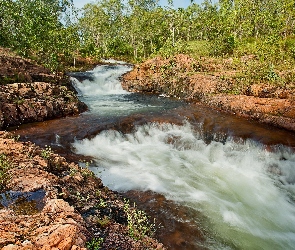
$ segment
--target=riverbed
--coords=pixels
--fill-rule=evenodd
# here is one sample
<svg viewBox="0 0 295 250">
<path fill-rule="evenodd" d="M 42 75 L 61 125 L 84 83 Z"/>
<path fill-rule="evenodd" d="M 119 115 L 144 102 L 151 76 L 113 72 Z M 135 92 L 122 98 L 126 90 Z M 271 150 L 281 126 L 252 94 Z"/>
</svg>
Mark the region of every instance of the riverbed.
<svg viewBox="0 0 295 250">
<path fill-rule="evenodd" d="M 49 146 L 69 160 L 78 161 L 82 165 L 89 160 L 91 170 L 110 188 L 137 202 L 139 207 L 155 218 L 158 226 L 157 237 L 170 249 L 292 249 L 295 244 L 295 153 L 295 134 L 286 130 L 279 129 L 223 113 L 200 104 L 188 103 L 181 100 L 168 98 L 163 95 L 146 95 L 138 93 L 129 93 L 123 90 L 119 78 L 133 67 L 120 62 L 110 65 L 101 65 L 90 71 L 70 74 L 80 99 L 88 105 L 88 111 L 78 116 L 24 125 L 13 129 L 23 140 L 30 140 L 41 146 Z"/>
</svg>

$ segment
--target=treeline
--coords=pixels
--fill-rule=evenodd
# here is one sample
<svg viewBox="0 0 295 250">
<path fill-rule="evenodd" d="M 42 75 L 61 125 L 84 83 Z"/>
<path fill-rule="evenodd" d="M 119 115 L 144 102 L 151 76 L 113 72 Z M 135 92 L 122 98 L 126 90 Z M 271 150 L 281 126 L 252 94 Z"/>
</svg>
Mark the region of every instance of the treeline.
<svg viewBox="0 0 295 250">
<path fill-rule="evenodd" d="M 73 21 L 75 16 L 75 12 L 73 7 L 72 0 L 0 0 L 0 46 L 11 48 L 23 56 L 33 58 L 54 70 L 56 70 L 66 63 L 72 60 L 75 53 L 77 53 L 80 46 L 80 39 L 77 27 Z"/>
<path fill-rule="evenodd" d="M 295 2 L 291 0 L 220 0 L 216 3 L 206 0 L 200 5 L 193 3 L 186 9 L 179 8 L 175 10 L 172 5 L 164 8 L 159 6 L 157 1 L 137 0 L 124 1 L 120 0 L 101 0 L 94 4 L 89 4 L 85 6 L 82 18 L 78 21 L 83 40 L 82 44 L 84 53 L 92 53 L 104 57 L 121 55 L 141 59 L 157 53 L 168 54 L 179 51 L 180 52 L 187 48 L 187 43 L 191 41 L 207 41 L 209 45 L 209 53 L 213 55 L 223 55 L 227 54 L 252 52 L 256 49 L 261 55 L 275 57 L 281 55 L 281 50 L 289 52 L 289 56 L 295 56 L 295 41 L 294 37 L 295 13 Z"/>
<path fill-rule="evenodd" d="M 93 56 L 97 58 L 104 58 L 113 57 L 133 61 L 138 61 L 159 54 L 166 56 L 181 52 L 189 52 L 190 49 L 203 51 L 209 55 L 216 56 L 254 54 L 262 61 L 266 61 L 276 64 L 280 62 L 292 62 L 295 58 L 295 0 L 224 0 L 214 1 L 206 0 L 200 5 L 193 2 L 185 9 L 173 9 L 173 1 L 166 7 L 159 6 L 159 0 L 99 0 L 94 3 L 86 5 L 77 16 L 70 0 L 0 0 L 0 26 L 1 30 L 0 39 L 0 45 L 14 48 L 24 54 L 34 55 L 50 65 L 58 64 L 63 60 L 70 60 L 78 54 L 84 56 Z"/>
</svg>

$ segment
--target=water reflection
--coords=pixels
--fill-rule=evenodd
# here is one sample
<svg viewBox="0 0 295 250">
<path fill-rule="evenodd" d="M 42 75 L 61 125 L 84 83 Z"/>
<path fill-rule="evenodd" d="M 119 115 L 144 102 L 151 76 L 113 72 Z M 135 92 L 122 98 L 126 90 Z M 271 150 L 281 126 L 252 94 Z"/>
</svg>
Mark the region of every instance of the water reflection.
<svg viewBox="0 0 295 250">
<path fill-rule="evenodd" d="M 43 190 L 37 190 L 39 191 L 31 192 L 26 192 L 10 191 L 0 194 L 0 209 L 2 206 L 2 208 L 6 207 L 11 208 L 14 212 L 14 213 L 22 215 L 32 215 L 37 213 L 41 211 L 43 208 L 45 204 L 44 199 L 46 192 Z"/>
</svg>

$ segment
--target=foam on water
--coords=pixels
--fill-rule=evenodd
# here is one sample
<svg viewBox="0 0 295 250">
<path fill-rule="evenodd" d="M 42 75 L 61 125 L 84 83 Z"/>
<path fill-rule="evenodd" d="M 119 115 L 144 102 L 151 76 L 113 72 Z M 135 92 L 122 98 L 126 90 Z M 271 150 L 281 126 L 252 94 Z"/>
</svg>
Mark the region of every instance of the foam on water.
<svg viewBox="0 0 295 250">
<path fill-rule="evenodd" d="M 85 80 L 81 82 L 76 79 L 72 77 L 72 81 L 73 81 L 77 88 L 84 97 L 95 96 L 115 94 L 127 94 L 128 92 L 123 89 L 120 83 L 119 78 L 121 75 L 131 70 L 132 68 L 125 65 L 115 65 L 111 66 L 107 65 L 101 65 L 103 66 L 98 66 L 91 71 L 88 71 L 91 76 L 94 80 Z"/>
<path fill-rule="evenodd" d="M 200 222 L 197 217 L 191 219 L 200 224 L 208 234 L 208 246 L 214 249 L 292 249 L 295 245 L 295 208 L 294 204 L 295 194 L 294 188 L 295 178 L 295 155 L 286 148 L 282 147 L 275 151 L 268 151 L 263 145 L 259 145 L 251 141 L 235 141 L 230 139 L 223 143 L 214 141 L 207 145 L 202 139 L 202 135 L 193 130 L 190 124 L 186 123 L 182 126 L 152 123 L 143 126 L 139 126 L 134 133 L 124 134 L 117 131 L 104 131 L 92 139 L 85 139 L 81 141 L 76 141 L 73 145 L 77 153 L 94 157 L 97 167 L 92 169 L 111 189 L 120 191 L 135 190 L 151 190 L 163 194 L 168 199 L 173 200 L 202 213 L 206 219 Z"/>
<path fill-rule="evenodd" d="M 103 59 L 102 62 L 114 64 L 122 64 L 123 65 L 127 63 L 123 61 L 119 61 L 114 59 Z"/>
<path fill-rule="evenodd" d="M 95 68 L 91 71 L 88 71 L 90 78 L 82 81 L 79 81 L 77 78 L 73 77 L 71 79 L 77 91 L 80 96 L 81 101 L 85 102 L 89 108 L 90 112 L 103 116 L 127 114 L 131 112 L 139 106 L 130 101 L 124 97 L 130 93 L 123 89 L 119 80 L 119 77 L 123 74 L 131 70 L 132 67 L 125 65 L 100 65 Z"/>
<path fill-rule="evenodd" d="M 106 117 L 125 116 L 134 113 L 158 111 L 171 108 L 168 103 L 170 101 L 161 100 L 161 98 L 154 97 L 154 99 L 143 96 L 125 91 L 122 87 L 119 79 L 121 75 L 131 70 L 133 68 L 129 65 L 117 64 L 115 65 L 102 65 L 98 66 L 91 71 L 83 73 L 83 78 L 88 77 L 88 79 L 81 81 L 78 80 L 79 77 L 75 78 L 75 73 L 71 79 L 79 95 L 81 101 L 87 104 L 89 108 L 89 113 L 101 117 Z M 177 106 L 176 102 L 170 102 L 170 105 Z"/>
</svg>

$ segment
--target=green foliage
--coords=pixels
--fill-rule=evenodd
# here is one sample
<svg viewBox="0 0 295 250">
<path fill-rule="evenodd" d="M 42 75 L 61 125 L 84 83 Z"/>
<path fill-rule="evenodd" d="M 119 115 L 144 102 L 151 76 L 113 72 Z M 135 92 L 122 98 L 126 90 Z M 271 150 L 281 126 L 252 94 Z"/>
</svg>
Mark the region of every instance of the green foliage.
<svg viewBox="0 0 295 250">
<path fill-rule="evenodd" d="M 151 56 L 160 55 L 166 58 L 178 53 L 191 53 L 197 56 L 241 56 L 253 54 L 258 58 L 258 62 L 265 62 L 276 67 L 281 64 L 293 65 L 295 58 L 295 19 L 294 0 L 222 0 L 216 1 L 206 0 L 200 5 L 191 2 L 187 9 L 173 9 L 173 1 L 170 1 L 168 7 L 161 7 L 158 0 L 99 0 L 93 3 L 85 5 L 78 20 L 71 0 L 0 0 L 0 45 L 13 48 L 22 54 L 37 59 L 54 71 L 60 69 L 66 64 L 70 64 L 77 55 L 105 58 L 113 57 L 130 61 L 141 61 Z M 270 74 L 268 79 L 276 79 L 275 74 Z"/>
<path fill-rule="evenodd" d="M 258 83 L 262 81 L 274 82 L 278 81 L 280 78 L 274 65 L 264 61 L 251 61 L 253 62 L 248 62 L 245 68 L 244 75 L 245 76 L 249 79 L 254 82 L 258 82 Z"/>
<path fill-rule="evenodd" d="M 70 24 L 70 16 L 74 14 L 71 0 L 0 0 L 0 27 L 1 31 L 0 40 L 0 46 L 8 47 L 12 48 L 22 55 L 36 59 L 53 70 L 58 70 L 63 62 L 70 60 L 74 55 L 78 47 L 79 37 L 76 28 Z"/>
<path fill-rule="evenodd" d="M 131 1 L 125 2 L 118 0 L 104 0 L 86 6 L 82 18 L 79 22 L 79 27 L 84 36 L 85 50 L 102 57 L 113 56 L 132 58 L 136 60 L 143 59 L 152 55 L 160 54 L 165 57 L 187 51 L 186 44 L 191 41 L 209 41 L 210 54 L 217 56 L 234 54 L 236 49 L 248 39 L 254 38 L 269 44 L 278 44 L 283 39 L 294 34 L 294 11 L 289 1 L 285 0 L 276 1 L 272 0 L 268 1 L 248 0 L 243 1 L 235 0 L 206 1 L 199 5 L 193 3 L 186 9 L 173 9 L 171 3 L 168 8 L 162 8 L 157 5 L 157 1 Z M 294 46 L 287 42 L 286 46 L 291 55 L 295 52 Z M 273 51 L 274 45 L 270 51 L 276 56 L 277 51 Z"/>
<path fill-rule="evenodd" d="M 186 53 L 188 53 L 194 57 L 196 58 L 198 57 L 202 57 L 209 56 L 210 54 L 210 43 L 209 45 L 208 41 L 200 40 L 197 40 L 193 41 L 187 42 Z"/>
<path fill-rule="evenodd" d="M 103 0 L 95 3 L 86 5 L 84 9 L 83 15 L 79 22 L 78 26 L 83 38 L 82 44 L 83 48 L 83 54 L 94 55 L 98 57 L 119 57 L 131 60 L 138 61 L 159 53 L 166 56 L 183 51 L 183 42 L 192 38 L 194 33 L 191 28 L 191 12 L 187 12 L 183 9 L 176 10 L 168 8 L 164 9 L 158 6 L 158 1 L 147 0 L 143 1 L 137 1 Z"/>
<path fill-rule="evenodd" d="M 103 238 L 95 238 L 97 237 L 93 238 L 90 242 L 89 240 L 86 244 L 87 249 L 90 250 L 97 250 L 101 249 L 102 244 L 104 240 Z"/>
<path fill-rule="evenodd" d="M 181 42 L 177 42 L 173 45 L 171 41 L 168 40 L 159 50 L 159 51 L 154 54 L 155 55 L 160 55 L 165 58 L 168 58 L 174 55 L 181 53 L 185 53 L 186 51 L 186 47 L 184 43 L 180 41 Z"/>
<path fill-rule="evenodd" d="M 141 210 L 137 209 L 135 205 L 132 207 L 130 206 L 129 201 L 125 200 L 124 209 L 125 212 L 127 216 L 128 227 L 129 235 L 136 240 L 142 239 L 146 236 L 148 236 L 152 237 L 156 231 L 156 227 L 155 223 L 150 223 L 149 218 L 145 212 Z"/>
<path fill-rule="evenodd" d="M 70 168 L 69 173 L 70 176 L 72 177 L 76 175 L 77 172 L 78 174 L 78 169 L 74 168 Z M 42 157 L 46 159 L 48 152 L 44 151 L 43 152 Z"/>
<path fill-rule="evenodd" d="M 45 147 L 46 148 L 41 150 L 41 154 L 42 158 L 47 159 L 49 159 L 51 156 L 53 152 L 52 151 L 51 147 L 46 145 Z"/>
<path fill-rule="evenodd" d="M 21 98 L 18 97 L 13 100 L 15 104 L 20 105 L 22 105 L 23 104 L 25 100 Z"/>
<path fill-rule="evenodd" d="M 1 192 L 4 188 L 5 189 L 6 184 L 9 180 L 10 179 L 10 175 L 9 175 L 8 171 L 12 166 L 10 162 L 8 160 L 6 155 L 4 154 L 0 154 L 0 190 Z"/>
<path fill-rule="evenodd" d="M 286 37 L 282 42 L 283 43 L 281 43 L 284 50 L 288 55 L 289 56 L 293 59 L 295 60 L 295 36 L 288 36 L 290 37 Z"/>
<path fill-rule="evenodd" d="M 215 56 L 224 55 L 232 55 L 234 51 L 235 45 L 235 37 L 232 35 L 222 35 L 224 36 L 219 36 L 213 40 L 211 42 L 210 50 L 210 54 Z"/>
<path fill-rule="evenodd" d="M 279 76 L 275 71 L 274 65 L 270 64 L 267 71 L 265 75 L 265 79 L 271 82 L 274 82 L 278 80 L 279 78 Z"/>
</svg>

